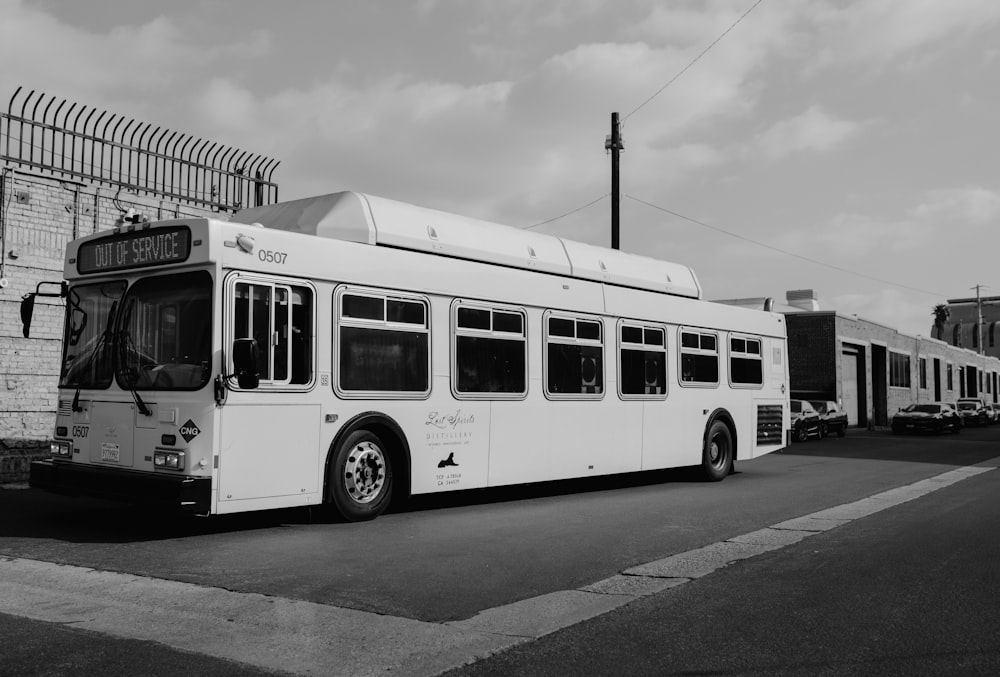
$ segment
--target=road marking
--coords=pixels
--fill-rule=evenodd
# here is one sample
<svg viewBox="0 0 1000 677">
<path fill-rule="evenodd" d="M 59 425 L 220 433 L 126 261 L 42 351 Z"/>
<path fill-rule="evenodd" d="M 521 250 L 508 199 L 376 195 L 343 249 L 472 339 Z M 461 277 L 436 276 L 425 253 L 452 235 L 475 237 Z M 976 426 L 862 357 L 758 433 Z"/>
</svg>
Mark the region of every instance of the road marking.
<svg viewBox="0 0 1000 677">
<path fill-rule="evenodd" d="M 0 558 L 0 612 L 122 637 L 154 641 L 186 651 L 202 653 L 264 668 L 295 674 L 371 675 L 389 672 L 405 675 L 434 675 L 613 610 L 642 597 L 685 584 L 735 562 L 792 545 L 814 535 L 920 497 L 996 468 L 992 466 L 967 466 L 853 502 L 786 521 L 716 543 L 627 569 L 622 573 L 574 590 L 558 591 L 484 611 L 460 622 L 432 623 L 259 594 L 237 592 L 193 584 L 19 558 Z"/>
</svg>

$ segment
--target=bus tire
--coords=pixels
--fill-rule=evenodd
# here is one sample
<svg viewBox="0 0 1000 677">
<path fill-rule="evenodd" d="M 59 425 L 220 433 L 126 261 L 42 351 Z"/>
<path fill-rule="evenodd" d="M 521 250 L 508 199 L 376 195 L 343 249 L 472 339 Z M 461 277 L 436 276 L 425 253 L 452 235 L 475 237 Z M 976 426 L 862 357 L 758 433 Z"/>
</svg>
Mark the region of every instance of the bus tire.
<svg viewBox="0 0 1000 677">
<path fill-rule="evenodd" d="M 385 511 L 391 500 L 393 481 L 392 467 L 387 447 L 377 435 L 368 430 L 360 429 L 349 434 L 338 447 L 332 459 L 330 478 L 330 497 L 335 508 L 346 521 L 355 522 L 373 519 Z"/>
<path fill-rule="evenodd" d="M 705 480 L 714 482 L 723 480 L 733 469 L 735 451 L 731 431 L 724 421 L 715 420 L 709 426 L 704 443 L 702 469 Z"/>
</svg>

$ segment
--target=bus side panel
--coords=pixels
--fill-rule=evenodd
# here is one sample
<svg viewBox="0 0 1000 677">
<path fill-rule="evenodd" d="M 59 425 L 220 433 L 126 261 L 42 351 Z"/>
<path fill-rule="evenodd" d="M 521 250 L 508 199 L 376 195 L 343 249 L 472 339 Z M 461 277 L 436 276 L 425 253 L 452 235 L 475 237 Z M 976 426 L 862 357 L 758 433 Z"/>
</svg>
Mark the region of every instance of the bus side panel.
<svg viewBox="0 0 1000 677">
<path fill-rule="evenodd" d="M 457 401 L 449 396 L 433 397 L 428 401 L 402 405 L 394 413 L 394 418 L 406 435 L 411 457 L 411 492 L 416 494 L 476 488 L 486 486 L 490 449 L 490 430 L 491 420 L 490 403 L 486 401 Z M 447 392 L 447 380 L 435 380 L 439 391 Z"/>
<path fill-rule="evenodd" d="M 279 497 L 289 497 L 285 505 L 301 505 L 319 503 L 321 485 L 316 470 L 319 464 L 319 444 L 321 413 L 321 405 L 298 402 L 285 404 L 275 402 L 237 403 L 237 397 L 231 396 L 230 401 L 222 408 L 218 498 L 220 512 L 232 512 L 222 507 L 224 502 Z"/>
<path fill-rule="evenodd" d="M 536 401 L 494 403 L 489 485 L 495 486 L 637 471 L 641 468 L 642 442 L 641 408 L 627 407 L 620 402 L 582 401 Z"/>
<path fill-rule="evenodd" d="M 681 466 L 691 462 L 690 440 L 684 439 L 682 433 L 690 424 L 681 413 L 681 406 L 672 392 L 666 401 L 643 402 L 643 447 L 642 470 L 650 470 Z"/>
</svg>

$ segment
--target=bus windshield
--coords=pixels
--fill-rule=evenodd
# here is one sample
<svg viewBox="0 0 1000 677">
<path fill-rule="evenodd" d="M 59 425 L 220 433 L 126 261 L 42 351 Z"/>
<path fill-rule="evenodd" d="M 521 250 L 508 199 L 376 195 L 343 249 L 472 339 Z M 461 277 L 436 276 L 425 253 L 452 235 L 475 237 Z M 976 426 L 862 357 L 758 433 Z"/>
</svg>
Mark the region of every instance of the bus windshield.
<svg viewBox="0 0 1000 677">
<path fill-rule="evenodd" d="M 207 271 L 145 278 L 133 284 L 123 302 L 118 322 L 116 360 L 116 379 L 121 388 L 132 390 L 192 390 L 202 388 L 210 379 L 212 362 L 211 347 L 212 325 L 211 298 L 212 280 Z"/>
<path fill-rule="evenodd" d="M 201 388 L 209 381 L 212 361 L 211 350 L 211 278 L 207 271 L 147 278 L 137 281 L 125 295 L 126 283 L 121 281 L 76 286 L 70 290 L 67 302 L 63 358 L 59 386 L 67 388 L 107 389 L 115 376 L 120 387 L 129 390 L 191 390 Z"/>
<path fill-rule="evenodd" d="M 116 312 L 125 289 L 125 281 L 75 286 L 70 290 L 67 299 L 62 363 L 59 387 L 76 388 L 94 388 L 101 389 L 109 387 L 113 376 L 112 344 Z"/>
</svg>

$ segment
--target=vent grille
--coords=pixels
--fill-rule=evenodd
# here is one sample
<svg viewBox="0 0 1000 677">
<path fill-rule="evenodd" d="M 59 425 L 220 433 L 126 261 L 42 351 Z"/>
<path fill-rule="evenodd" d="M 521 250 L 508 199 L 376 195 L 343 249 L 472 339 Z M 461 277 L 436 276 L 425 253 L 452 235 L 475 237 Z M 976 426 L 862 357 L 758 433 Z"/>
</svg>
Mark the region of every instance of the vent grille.
<svg viewBox="0 0 1000 677">
<path fill-rule="evenodd" d="M 58 409 L 57 411 L 58 415 L 71 415 L 72 411 L 72 405 L 71 401 L 67 400 L 59 400 L 58 405 Z"/>
<path fill-rule="evenodd" d="M 756 439 L 757 445 L 770 445 L 781 444 L 783 440 L 782 422 L 783 422 L 783 405 L 758 405 L 757 410 L 757 430 Z"/>
</svg>

